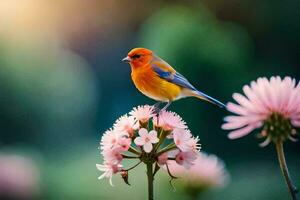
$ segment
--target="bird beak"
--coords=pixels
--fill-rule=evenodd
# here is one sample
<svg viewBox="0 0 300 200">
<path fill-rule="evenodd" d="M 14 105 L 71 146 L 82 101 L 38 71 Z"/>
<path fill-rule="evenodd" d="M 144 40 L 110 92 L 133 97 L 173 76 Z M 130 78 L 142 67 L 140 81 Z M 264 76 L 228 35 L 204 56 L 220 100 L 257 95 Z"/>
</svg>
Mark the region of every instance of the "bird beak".
<svg viewBox="0 0 300 200">
<path fill-rule="evenodd" d="M 133 60 L 128 56 L 124 58 L 121 60 L 124 62 L 131 62 Z"/>
</svg>

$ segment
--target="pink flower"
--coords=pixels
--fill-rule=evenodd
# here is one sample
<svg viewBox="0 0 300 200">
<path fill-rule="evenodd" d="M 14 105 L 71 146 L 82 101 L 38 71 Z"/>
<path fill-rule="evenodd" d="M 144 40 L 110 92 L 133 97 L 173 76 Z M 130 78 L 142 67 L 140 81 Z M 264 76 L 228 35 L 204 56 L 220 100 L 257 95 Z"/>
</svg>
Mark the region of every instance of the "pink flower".
<svg viewBox="0 0 300 200">
<path fill-rule="evenodd" d="M 232 95 L 237 104 L 229 102 L 227 105 L 227 109 L 237 115 L 233 116 L 229 116 L 225 118 L 225 122 L 222 126 L 223 129 L 228 130 L 232 130 L 228 136 L 230 139 L 234 139 L 242 137 L 248 134 L 255 129 L 264 126 L 264 129 L 268 135 L 268 140 L 276 138 L 282 140 L 286 137 L 290 137 L 291 130 L 290 125 L 296 127 L 300 127 L 300 84 L 296 85 L 296 80 L 289 77 L 282 78 L 278 77 L 271 77 L 269 81 L 267 78 L 258 78 L 256 82 L 252 81 L 249 87 L 247 84 L 243 88 L 244 95 L 236 93 Z M 279 124 L 280 127 L 286 127 L 286 129 L 282 131 L 283 135 L 277 136 L 273 135 L 273 130 L 279 128 L 276 124 Z"/>
<path fill-rule="evenodd" d="M 176 128 L 182 129 L 186 129 L 187 128 L 186 124 L 182 119 L 180 116 L 173 112 L 167 111 L 163 111 L 159 113 L 159 117 L 155 116 L 153 118 L 153 124 L 158 127 L 162 127 L 164 131 L 171 131 L 175 129 Z"/>
<path fill-rule="evenodd" d="M 125 149 L 129 148 L 131 141 L 130 137 L 129 139 L 128 137 L 128 133 L 126 132 L 122 132 L 110 129 L 103 134 L 103 135 L 101 139 L 100 145 L 101 149 L 112 149 L 112 148 L 120 146 L 124 148 Z"/>
<path fill-rule="evenodd" d="M 175 159 L 176 163 L 183 166 L 188 169 L 193 165 L 195 160 L 196 160 L 197 156 L 195 155 L 198 155 L 194 152 L 190 151 L 185 152 L 181 151 L 175 156 Z"/>
<path fill-rule="evenodd" d="M 200 140 L 198 136 L 197 137 L 193 137 L 189 139 L 186 143 L 186 147 L 187 145 L 188 147 L 191 151 L 196 152 L 200 151 L 201 147 L 199 141 Z"/>
<path fill-rule="evenodd" d="M 188 144 L 192 136 L 192 135 L 189 130 L 183 129 L 177 129 L 179 128 L 173 130 L 175 131 L 171 132 L 173 133 L 173 137 L 175 145 L 182 151 L 190 151 L 191 149 L 191 148 Z"/>
<path fill-rule="evenodd" d="M 114 129 L 117 131 L 123 132 L 124 131 L 128 133 L 130 137 L 132 137 L 134 133 L 134 132 L 139 126 L 139 125 L 136 121 L 133 116 L 127 116 L 127 114 L 122 116 L 115 122 L 114 127 Z"/>
<path fill-rule="evenodd" d="M 103 174 L 98 177 L 98 179 L 107 178 L 109 178 L 110 185 L 113 186 L 112 181 L 112 175 L 118 173 L 116 172 L 120 172 L 122 168 L 122 165 L 120 164 L 115 164 L 107 162 L 106 161 L 103 165 L 100 164 L 96 164 L 96 166 L 98 170 L 103 172 Z"/>
<path fill-rule="evenodd" d="M 106 131 L 101 138 L 100 147 L 101 154 L 104 160 L 104 164 L 101 165 L 97 164 L 97 168 L 104 173 L 98 179 L 109 178 L 111 186 L 112 184 L 112 175 L 120 171 L 124 182 L 128 184 L 128 171 L 132 170 L 140 164 L 151 162 L 162 167 L 166 166 L 171 160 L 187 168 L 191 166 L 196 158 L 196 154 L 200 149 L 198 137 L 193 137 L 186 124 L 176 113 L 167 111 L 162 111 L 158 118 L 154 113 L 154 107 L 147 105 L 135 107 L 129 114 L 127 114 L 122 116 L 114 123 L 113 128 Z M 124 159 L 136 159 L 141 161 L 126 170 L 122 169 L 122 163 Z M 160 132 L 159 139 L 158 137 L 157 128 Z"/>
<path fill-rule="evenodd" d="M 158 164 L 161 165 L 161 166 L 166 164 L 168 160 L 168 153 L 165 153 L 161 154 L 158 158 Z"/>
<path fill-rule="evenodd" d="M 194 188 L 199 186 L 199 189 L 203 188 L 220 186 L 224 185 L 228 177 L 228 174 L 225 168 L 225 164 L 214 155 L 208 155 L 204 153 L 197 153 L 196 156 L 196 160 L 194 160 L 193 165 L 191 165 L 189 169 L 185 168 L 173 161 L 169 161 L 168 165 L 171 173 L 175 176 L 180 178 L 177 180 L 182 180 L 186 186 L 190 186 Z"/>
<path fill-rule="evenodd" d="M 125 137 L 121 137 L 120 139 L 119 137 L 118 143 L 118 147 L 121 147 L 122 149 L 122 151 L 126 151 L 130 148 L 131 142 L 131 138 Z"/>
<path fill-rule="evenodd" d="M 151 152 L 153 148 L 153 144 L 157 143 L 160 140 L 157 137 L 157 132 L 154 130 L 153 130 L 148 133 L 147 129 L 144 128 L 140 129 L 138 133 L 139 133 L 139 137 L 135 138 L 134 143 L 139 146 L 143 146 L 143 148 L 146 153 L 150 153 Z"/>
<path fill-rule="evenodd" d="M 40 191 L 39 184 L 40 175 L 39 170 L 32 160 L 28 158 L 19 155 L 7 154 L 0 153 L 0 199 L 37 199 L 37 195 L 38 195 Z"/>
<path fill-rule="evenodd" d="M 144 106 L 140 106 L 133 108 L 133 109 L 129 114 L 135 118 L 136 120 L 141 122 L 144 123 L 148 122 L 150 118 L 152 118 L 154 115 L 154 107 L 152 106 L 146 105 L 142 105 Z"/>
<path fill-rule="evenodd" d="M 122 154 L 123 150 L 121 147 L 116 147 L 112 149 L 105 149 L 102 151 L 102 155 L 103 155 L 105 161 L 115 164 L 119 163 L 121 162 L 123 158 Z"/>
</svg>

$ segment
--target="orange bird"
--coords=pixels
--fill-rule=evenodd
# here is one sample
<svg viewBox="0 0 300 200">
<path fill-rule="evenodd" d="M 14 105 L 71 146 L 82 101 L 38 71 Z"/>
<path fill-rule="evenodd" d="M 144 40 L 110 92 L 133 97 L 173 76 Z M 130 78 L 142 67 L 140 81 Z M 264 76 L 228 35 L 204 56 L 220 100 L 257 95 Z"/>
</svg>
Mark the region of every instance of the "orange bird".
<svg viewBox="0 0 300 200">
<path fill-rule="evenodd" d="M 131 75 L 133 81 L 137 89 L 141 92 L 148 97 L 161 102 L 167 102 L 166 106 L 162 109 L 164 110 L 172 103 L 170 102 L 186 97 L 196 97 L 200 99 L 205 100 L 220 107 L 225 107 L 225 105 L 219 101 L 201 92 L 194 87 L 184 76 L 179 73 L 166 62 L 162 59 L 156 55 L 150 50 L 145 48 L 133 48 L 128 54 L 122 61 L 127 62 L 130 64 L 132 72 Z"/>
</svg>

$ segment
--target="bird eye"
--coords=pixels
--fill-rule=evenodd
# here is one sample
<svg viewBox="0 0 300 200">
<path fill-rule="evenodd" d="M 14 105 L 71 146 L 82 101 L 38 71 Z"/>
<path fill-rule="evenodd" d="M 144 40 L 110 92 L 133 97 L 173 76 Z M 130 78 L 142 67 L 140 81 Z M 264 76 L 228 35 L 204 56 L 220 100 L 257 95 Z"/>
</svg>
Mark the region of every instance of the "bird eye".
<svg viewBox="0 0 300 200">
<path fill-rule="evenodd" d="M 135 59 L 142 57 L 140 56 L 142 55 L 137 54 L 134 55 L 130 58 Z"/>
</svg>

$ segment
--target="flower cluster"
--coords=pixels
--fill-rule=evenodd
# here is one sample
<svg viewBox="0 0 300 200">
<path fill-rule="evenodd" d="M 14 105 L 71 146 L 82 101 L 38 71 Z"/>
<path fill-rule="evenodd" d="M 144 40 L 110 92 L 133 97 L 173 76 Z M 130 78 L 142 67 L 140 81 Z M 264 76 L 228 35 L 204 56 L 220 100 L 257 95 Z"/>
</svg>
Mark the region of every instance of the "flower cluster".
<svg viewBox="0 0 300 200">
<path fill-rule="evenodd" d="M 127 158 L 130 159 L 138 159 L 140 163 L 155 165 L 155 169 L 153 172 L 153 176 L 162 166 L 167 165 L 169 160 L 173 160 L 179 165 L 181 165 L 186 168 L 190 168 L 194 163 L 200 150 L 199 139 L 198 137 L 193 137 L 185 122 L 176 113 L 168 111 L 162 111 L 157 114 L 155 114 L 153 106 L 145 105 L 134 108 L 129 114 L 122 116 L 114 123 L 113 127 L 105 132 L 102 137 L 100 143 L 100 149 L 104 160 L 103 164 L 96 164 L 97 169 L 104 173 L 98 179 L 109 178 L 111 186 L 113 174 L 120 173 L 124 179 L 128 179 L 128 170 L 135 168 L 124 169 L 122 165 L 122 160 Z"/>
<path fill-rule="evenodd" d="M 250 86 L 247 85 L 242 88 L 245 96 L 237 93 L 233 94 L 233 98 L 239 104 L 231 103 L 231 102 L 227 104 L 227 109 L 237 116 L 229 116 L 224 119 L 226 123 L 222 127 L 223 129 L 232 130 L 228 135 L 230 139 L 234 139 L 242 137 L 248 134 L 255 129 L 262 127 L 261 137 L 265 137 L 266 139 L 262 146 L 268 145 L 271 141 L 275 142 L 283 141 L 287 139 L 294 140 L 293 136 L 296 132 L 295 127 L 300 127 L 300 83 L 296 83 L 295 79 L 291 79 L 289 76 L 282 79 L 278 77 L 271 77 L 269 81 L 267 78 L 258 78 L 257 81 L 252 81 Z"/>
</svg>

